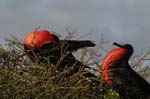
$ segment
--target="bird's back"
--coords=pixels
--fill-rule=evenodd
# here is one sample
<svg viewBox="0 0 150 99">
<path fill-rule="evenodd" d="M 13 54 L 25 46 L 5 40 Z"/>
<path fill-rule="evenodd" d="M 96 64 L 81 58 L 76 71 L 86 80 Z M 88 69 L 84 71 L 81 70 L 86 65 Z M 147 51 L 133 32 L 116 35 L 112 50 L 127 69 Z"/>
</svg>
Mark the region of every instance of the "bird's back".
<svg viewBox="0 0 150 99">
<path fill-rule="evenodd" d="M 120 95 L 121 96 L 125 99 L 150 99 L 150 85 L 140 76 L 131 68 L 125 68 L 121 70 L 111 71 L 112 81 L 114 87 L 118 92 Z"/>
</svg>

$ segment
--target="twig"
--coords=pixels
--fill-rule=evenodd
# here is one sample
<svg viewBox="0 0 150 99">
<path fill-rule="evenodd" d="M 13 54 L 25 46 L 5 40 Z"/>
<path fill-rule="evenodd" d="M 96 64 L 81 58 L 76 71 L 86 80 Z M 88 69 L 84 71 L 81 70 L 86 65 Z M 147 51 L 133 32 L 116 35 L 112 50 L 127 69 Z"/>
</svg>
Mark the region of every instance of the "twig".
<svg viewBox="0 0 150 99">
<path fill-rule="evenodd" d="M 132 64 L 132 66 L 133 68 L 141 62 L 144 58 L 145 57 L 150 54 L 150 51 L 146 51 L 148 52 L 145 52 L 143 56 L 138 59 L 139 60 Z"/>
</svg>

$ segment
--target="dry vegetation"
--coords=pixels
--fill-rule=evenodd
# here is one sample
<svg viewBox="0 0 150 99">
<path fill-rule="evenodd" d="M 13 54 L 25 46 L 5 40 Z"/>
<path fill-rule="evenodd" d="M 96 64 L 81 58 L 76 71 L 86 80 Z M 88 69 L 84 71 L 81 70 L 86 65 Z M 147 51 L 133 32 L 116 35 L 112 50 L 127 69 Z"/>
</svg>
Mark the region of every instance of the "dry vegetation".
<svg viewBox="0 0 150 99">
<path fill-rule="evenodd" d="M 69 77 L 65 77 L 65 74 L 73 68 L 69 68 L 64 70 L 60 72 L 56 71 L 58 66 L 55 66 L 49 63 L 47 64 L 41 64 L 33 63 L 29 60 L 24 51 L 22 45 L 18 40 L 14 39 L 15 40 L 8 41 L 8 43 L 5 47 L 5 49 L 2 45 L 0 48 L 0 98 L 3 99 L 120 99 L 117 93 L 111 89 L 111 87 L 106 86 L 100 76 L 94 77 L 85 77 L 86 72 L 79 71 L 75 74 Z M 94 49 L 82 49 L 85 50 L 80 52 L 79 56 L 84 63 L 92 66 L 92 65 L 98 67 L 102 58 L 100 54 L 99 56 L 96 48 Z M 98 73 L 100 71 L 97 69 L 96 70 L 92 70 Z M 87 57 L 87 53 L 89 54 Z"/>
</svg>

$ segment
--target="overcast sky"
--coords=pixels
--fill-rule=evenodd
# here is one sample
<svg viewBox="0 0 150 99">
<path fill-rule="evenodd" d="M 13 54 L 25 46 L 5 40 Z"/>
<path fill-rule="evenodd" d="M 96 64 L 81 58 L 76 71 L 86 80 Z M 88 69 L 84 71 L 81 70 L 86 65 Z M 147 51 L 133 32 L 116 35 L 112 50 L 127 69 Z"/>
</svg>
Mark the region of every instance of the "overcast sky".
<svg viewBox="0 0 150 99">
<path fill-rule="evenodd" d="M 66 34 L 66 28 L 72 31 L 77 31 L 75 32 L 84 34 L 92 33 L 87 38 L 93 40 L 96 42 L 100 39 L 103 34 L 104 39 L 105 39 L 111 43 L 115 41 L 125 43 L 131 43 L 135 47 L 135 51 L 142 53 L 150 48 L 150 0 L 0 0 L 0 43 L 4 43 L 4 37 L 10 37 L 10 35 L 14 35 L 22 40 L 25 35 L 29 32 L 40 26 L 41 26 L 41 29 L 46 29 L 50 31 L 54 31 L 58 33 L 62 36 Z"/>
</svg>

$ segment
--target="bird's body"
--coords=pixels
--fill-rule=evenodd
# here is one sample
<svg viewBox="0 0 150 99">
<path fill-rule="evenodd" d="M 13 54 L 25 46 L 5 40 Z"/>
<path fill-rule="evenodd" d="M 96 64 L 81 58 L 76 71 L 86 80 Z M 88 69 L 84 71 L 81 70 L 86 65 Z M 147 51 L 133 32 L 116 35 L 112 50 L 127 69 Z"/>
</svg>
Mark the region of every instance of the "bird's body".
<svg viewBox="0 0 150 99">
<path fill-rule="evenodd" d="M 85 47 L 94 47 L 95 45 L 94 43 L 89 40 L 78 41 L 76 40 L 59 40 L 59 38 L 55 35 L 50 33 L 50 32 L 43 30 L 45 31 L 39 31 L 31 32 L 29 36 L 31 35 L 31 34 L 36 36 L 31 37 L 33 38 L 27 36 L 24 41 L 30 40 L 26 43 L 25 41 L 24 44 L 24 48 L 27 53 L 27 54 L 32 61 L 35 62 L 45 63 L 49 63 L 49 62 L 55 65 L 59 65 L 59 69 L 62 70 L 64 68 L 74 66 L 74 70 L 72 71 L 76 72 L 83 66 L 88 68 L 88 66 L 86 66 L 81 62 L 76 59 L 73 55 L 72 52 Z M 40 35 L 42 35 L 42 32 L 43 32 L 47 35 L 41 37 L 40 39 Z M 43 37 L 45 40 L 46 38 L 46 42 L 44 42 Z M 35 35 L 38 34 L 37 36 Z M 32 46 L 34 45 L 35 47 Z M 41 42 L 42 40 L 43 42 Z M 51 38 L 53 39 L 50 39 Z M 35 44 L 32 44 L 33 43 Z"/>
<path fill-rule="evenodd" d="M 127 68 L 113 68 L 115 69 L 111 68 L 110 70 L 109 76 L 113 78 L 111 78 L 112 83 L 112 87 L 113 86 L 115 90 L 117 90 L 121 97 L 123 97 L 125 99 L 148 99 L 150 98 L 150 85 L 140 76 L 131 68 L 129 67 Z M 112 69 L 114 70 L 111 71 L 111 69 Z M 122 64 L 121 66 L 123 66 Z M 147 98 L 148 96 L 149 98 Z"/>
<path fill-rule="evenodd" d="M 129 64 L 128 61 L 133 52 L 133 49 L 131 45 L 127 44 L 123 46 L 116 43 L 114 44 L 118 46 L 121 48 L 116 48 L 112 50 L 107 54 L 102 63 L 102 67 L 101 68 L 102 72 L 102 76 L 103 76 L 107 84 L 111 84 L 113 87 L 119 94 L 123 99 L 150 99 L 150 87 L 149 83 L 145 80 L 132 69 Z"/>
<path fill-rule="evenodd" d="M 45 44 L 39 48 L 32 51 L 26 48 L 24 48 L 28 51 L 28 55 L 33 62 L 39 60 L 39 62 L 46 63 L 50 62 L 51 63 L 55 65 L 60 61 L 59 67 L 62 68 L 71 66 L 76 64 L 77 67 L 83 66 L 83 63 L 82 63 L 75 58 L 72 53 L 72 52 L 77 50 L 81 48 L 86 46 L 86 44 L 82 45 L 84 46 L 79 45 L 79 46 L 78 48 L 77 44 L 82 44 L 85 42 L 92 43 L 91 41 L 69 41 L 68 39 L 69 43 L 68 45 L 67 41 L 64 40 L 58 44 L 54 45 L 56 44 L 53 45 L 50 43 Z M 74 44 L 75 42 L 76 44 L 75 46 Z M 72 42 L 73 44 L 71 44 Z M 36 59 L 37 58 L 39 59 Z"/>
</svg>

